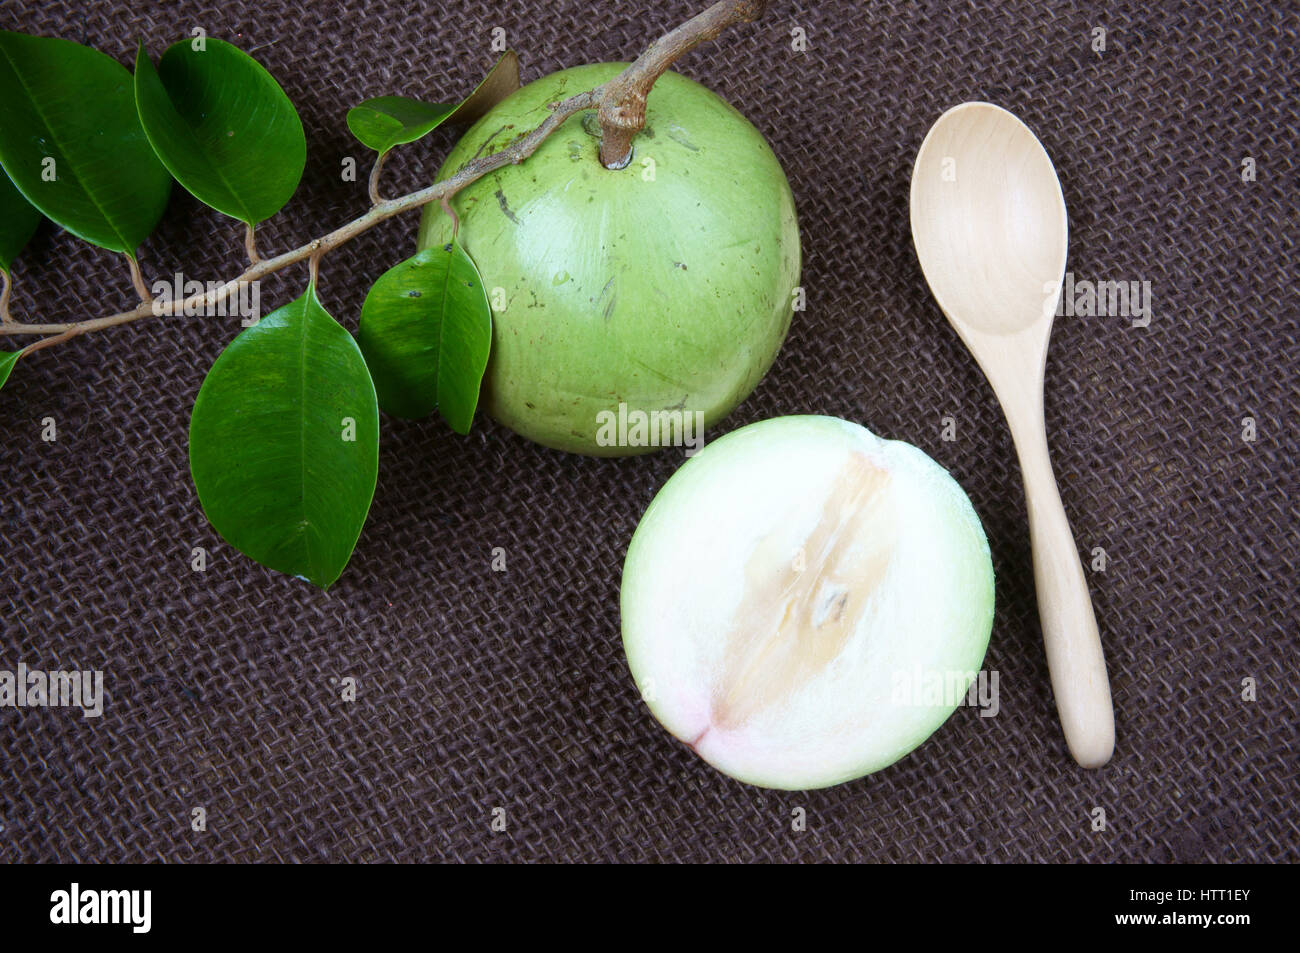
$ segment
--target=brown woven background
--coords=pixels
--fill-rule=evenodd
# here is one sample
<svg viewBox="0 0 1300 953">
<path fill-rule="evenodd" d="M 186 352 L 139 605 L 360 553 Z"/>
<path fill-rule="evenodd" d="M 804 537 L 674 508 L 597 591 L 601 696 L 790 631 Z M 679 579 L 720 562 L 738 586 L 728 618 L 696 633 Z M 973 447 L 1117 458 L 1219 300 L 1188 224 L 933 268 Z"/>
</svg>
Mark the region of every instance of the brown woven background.
<svg viewBox="0 0 1300 953">
<path fill-rule="evenodd" d="M 60 710 L 0 710 L 0 860 L 360 861 L 487 860 L 1263 861 L 1300 859 L 1297 668 L 1297 415 L 1300 411 L 1296 228 L 1300 8 L 1294 3 L 778 2 L 763 23 L 736 29 L 680 65 L 740 108 L 767 136 L 788 171 L 800 213 L 809 299 L 769 377 L 726 425 L 809 411 L 843 416 L 920 446 L 950 469 L 972 496 L 994 549 L 998 611 L 986 667 L 1001 672 L 1001 713 L 986 720 L 963 708 L 920 750 L 878 775 L 826 791 L 787 794 L 749 788 L 719 775 L 661 730 L 638 700 L 621 654 L 617 600 L 621 561 L 641 511 L 681 461 L 680 453 L 606 462 L 541 450 L 484 419 L 466 440 L 436 422 L 384 422 L 378 494 L 353 561 L 329 594 L 263 570 L 222 543 L 204 520 L 187 474 L 187 416 L 205 371 L 238 329 L 236 319 L 152 320 L 48 350 L 20 365 L 0 396 L 0 667 L 103 668 L 111 700 L 98 721 Z M 1092 774 L 1070 762 L 1056 722 L 1038 630 L 1021 485 L 1008 435 L 988 387 L 929 297 L 909 240 L 907 201 L 911 161 L 927 128 L 947 106 L 987 98 L 1018 112 L 1040 136 L 1057 165 L 1071 215 L 1070 267 L 1079 278 L 1151 281 L 1156 314 L 1145 330 L 1118 318 L 1060 318 L 1048 362 L 1047 411 L 1058 476 L 1081 550 L 1105 547 L 1110 566 L 1089 576 L 1111 671 L 1119 734 L 1114 762 Z M 129 64 L 137 37 L 156 55 L 197 25 L 254 53 L 279 79 L 304 116 L 310 158 L 298 195 L 260 238 L 270 251 L 324 232 L 364 209 L 364 186 L 339 181 L 342 156 L 368 161 L 343 124 L 347 106 L 383 92 L 449 98 L 467 91 L 492 61 L 490 29 L 503 26 L 529 80 L 564 65 L 630 56 L 704 2 L 471 4 L 462 2 L 4 3 L 0 26 L 83 41 Z M 110 312 L 131 302 L 125 267 L 45 225 L 18 266 L 15 310 L 43 320 Z M 163 225 L 141 253 L 148 274 L 233 275 L 240 235 L 177 188 Z M 374 231 L 326 260 L 322 299 L 351 328 L 368 284 L 411 250 L 415 218 Z M 452 139 L 442 130 L 391 163 L 390 190 L 428 182 Z M 286 302 L 305 280 L 301 269 L 263 284 L 264 310 Z M 340 676 L 358 679 L 358 701 L 337 701 Z M 190 570 L 192 546 L 210 550 L 206 574 Z M 809 52 L 790 51 L 792 26 L 808 31 Z M 1094 25 L 1108 28 L 1106 53 L 1089 49 Z M 208 831 L 190 831 L 192 807 L 207 808 Z M 506 549 L 508 572 L 490 572 L 491 549 Z M 57 419 L 58 442 L 40 441 L 44 416 Z M 958 440 L 940 440 L 942 416 L 956 418 Z M 1243 157 L 1256 158 L 1258 181 L 1240 181 Z M 1240 700 L 1244 677 L 1258 680 L 1258 701 Z M 1243 416 L 1258 421 L 1256 442 L 1241 440 Z M 490 830 L 493 808 L 506 808 L 507 831 Z M 793 808 L 807 809 L 807 831 L 791 831 Z"/>
</svg>

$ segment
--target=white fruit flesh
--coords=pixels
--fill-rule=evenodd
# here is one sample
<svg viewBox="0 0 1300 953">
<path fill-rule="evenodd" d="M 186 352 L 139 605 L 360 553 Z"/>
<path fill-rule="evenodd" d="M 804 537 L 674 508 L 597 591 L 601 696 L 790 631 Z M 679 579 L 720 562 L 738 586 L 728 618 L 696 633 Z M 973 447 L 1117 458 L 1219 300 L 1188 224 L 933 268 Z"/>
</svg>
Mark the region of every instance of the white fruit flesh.
<svg viewBox="0 0 1300 953">
<path fill-rule="evenodd" d="M 863 428 L 836 417 L 781 417 L 744 427 L 708 445 L 669 480 L 646 512 L 630 544 L 622 582 L 622 626 L 629 667 L 645 701 L 666 728 L 719 770 L 754 785 L 790 789 L 822 787 L 862 776 L 890 764 L 924 741 L 951 713 L 983 660 L 992 624 L 993 576 L 987 541 L 968 497 L 946 471 L 914 446 L 879 439 Z M 943 699 L 912 690 L 937 678 L 950 687 Z"/>
</svg>

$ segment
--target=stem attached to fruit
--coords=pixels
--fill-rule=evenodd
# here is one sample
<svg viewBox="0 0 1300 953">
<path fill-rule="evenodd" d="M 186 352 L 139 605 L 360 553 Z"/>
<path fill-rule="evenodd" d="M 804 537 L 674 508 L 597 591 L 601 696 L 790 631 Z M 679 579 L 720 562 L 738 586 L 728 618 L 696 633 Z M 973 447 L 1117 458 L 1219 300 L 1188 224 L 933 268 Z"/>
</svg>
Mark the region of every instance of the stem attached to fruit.
<svg viewBox="0 0 1300 953">
<path fill-rule="evenodd" d="M 653 43 L 620 75 L 605 85 L 598 112 L 602 132 L 599 152 L 601 164 L 608 169 L 623 169 L 631 162 L 633 139 L 645 126 L 647 96 L 655 82 L 676 60 L 702 43 L 712 40 L 727 28 L 737 23 L 754 21 L 762 16 L 768 5 L 768 0 L 720 0 Z"/>
<path fill-rule="evenodd" d="M 451 176 L 424 189 L 373 205 L 366 213 L 334 231 L 273 258 L 256 257 L 250 230 L 246 233 L 250 264 L 243 273 L 209 292 L 195 294 L 183 300 L 152 301 L 135 259 L 129 256 L 133 282 L 143 301 L 137 308 L 105 317 L 69 323 L 28 324 L 7 319 L 0 323 L 0 335 L 47 335 L 23 348 L 25 355 L 84 334 L 150 317 L 200 312 L 214 307 L 240 288 L 301 261 L 309 261 L 313 274 L 322 256 L 391 217 L 436 201 L 443 203 L 484 175 L 509 164 L 519 164 L 534 153 L 547 138 L 571 116 L 596 107 L 602 124 L 601 159 L 617 150 L 619 141 L 625 144 L 621 157 L 624 165 L 630 160 L 632 137 L 644 126 L 646 93 L 672 62 L 734 23 L 750 21 L 763 14 L 768 0 L 722 0 L 653 43 L 636 61 L 612 81 L 552 105 L 550 115 L 535 128 L 498 152 L 473 159 Z M 4 303 L 7 307 L 9 283 L 5 280 Z M 377 192 L 377 182 L 371 182 L 372 192 Z"/>
</svg>

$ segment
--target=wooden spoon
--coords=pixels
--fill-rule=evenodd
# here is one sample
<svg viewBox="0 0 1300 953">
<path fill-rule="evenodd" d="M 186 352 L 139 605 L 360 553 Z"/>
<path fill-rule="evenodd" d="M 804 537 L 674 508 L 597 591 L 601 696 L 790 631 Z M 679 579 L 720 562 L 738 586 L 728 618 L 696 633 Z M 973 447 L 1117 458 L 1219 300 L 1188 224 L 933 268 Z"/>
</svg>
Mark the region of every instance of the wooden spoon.
<svg viewBox="0 0 1300 953">
<path fill-rule="evenodd" d="M 1100 767 L 1110 759 L 1115 741 L 1112 702 L 1098 630 L 1078 554 L 1050 464 L 1043 408 L 1043 382 L 1048 341 L 1064 275 L 1068 228 L 1064 199 L 1052 162 L 1032 132 L 1013 114 L 990 103 L 968 102 L 946 111 L 929 131 L 918 153 L 910 185 L 911 231 L 921 267 L 939 305 L 979 363 L 1004 409 L 1022 468 L 1026 492 L 1039 612 L 1056 704 L 1070 752 L 1083 767 Z"/>
</svg>

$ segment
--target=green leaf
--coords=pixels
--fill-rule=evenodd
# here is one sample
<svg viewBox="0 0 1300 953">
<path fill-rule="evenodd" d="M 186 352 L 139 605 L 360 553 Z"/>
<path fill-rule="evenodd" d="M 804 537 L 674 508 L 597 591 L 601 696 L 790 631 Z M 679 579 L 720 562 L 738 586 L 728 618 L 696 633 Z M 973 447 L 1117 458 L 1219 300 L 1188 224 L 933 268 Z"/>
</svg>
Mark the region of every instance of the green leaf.
<svg viewBox="0 0 1300 953">
<path fill-rule="evenodd" d="M 41 216 L 17 190 L 4 172 L 0 170 L 0 270 L 9 271 L 13 261 L 26 245 L 39 223 Z"/>
<path fill-rule="evenodd" d="M 386 271 L 370 290 L 363 305 L 357 338 L 374 380 L 380 406 L 390 415 L 420 419 L 437 408 L 456 433 L 469 433 L 491 344 L 491 311 L 481 277 L 467 253 L 455 242 L 427 249 Z"/>
<path fill-rule="evenodd" d="M 518 56 L 512 51 L 506 51 L 466 100 L 456 106 L 429 103 L 402 96 L 386 96 L 369 99 L 354 107 L 347 113 L 347 126 L 362 144 L 382 154 L 396 146 L 416 141 L 444 123 L 467 124 L 474 121 L 511 93 L 520 88 Z"/>
<path fill-rule="evenodd" d="M 376 486 L 378 458 L 378 414 L 374 386 L 354 339 L 322 308 L 311 285 L 303 296 L 268 315 L 236 337 L 212 365 L 195 402 L 190 425 L 190 467 L 195 486 L 206 516 L 224 540 L 266 567 L 306 579 L 324 589 L 334 582 L 347 564 L 363 526 Z"/>
<path fill-rule="evenodd" d="M 400 96 L 384 96 L 366 100 L 349 111 L 346 119 L 348 127 L 361 143 L 377 152 L 384 153 L 397 145 L 409 143 L 418 140 L 438 126 L 454 112 L 455 106 L 428 103 Z"/>
<path fill-rule="evenodd" d="M 456 109 L 448 119 L 450 123 L 467 125 L 475 121 L 512 93 L 521 87 L 518 56 L 514 51 L 506 51 L 475 89 Z"/>
<path fill-rule="evenodd" d="M 130 72 L 110 57 L 75 42 L 0 31 L 0 164 L 26 199 L 55 223 L 81 238 L 104 248 L 131 254 L 149 235 L 165 210 L 172 180 L 148 143 L 136 112 Z"/>
<path fill-rule="evenodd" d="M 21 349 L 20 351 L 0 351 L 0 388 L 2 388 L 9 377 L 12 370 L 22 353 Z"/>
<path fill-rule="evenodd" d="M 227 215 L 253 225 L 276 214 L 292 196 L 305 169 L 306 144 L 303 126 L 293 105 L 274 78 L 248 54 L 221 39 L 206 38 L 203 50 L 195 50 L 191 40 L 183 40 L 166 49 L 156 70 L 141 43 L 137 53 L 134 88 L 139 116 L 151 145 L 173 176 L 199 200 Z"/>
</svg>

